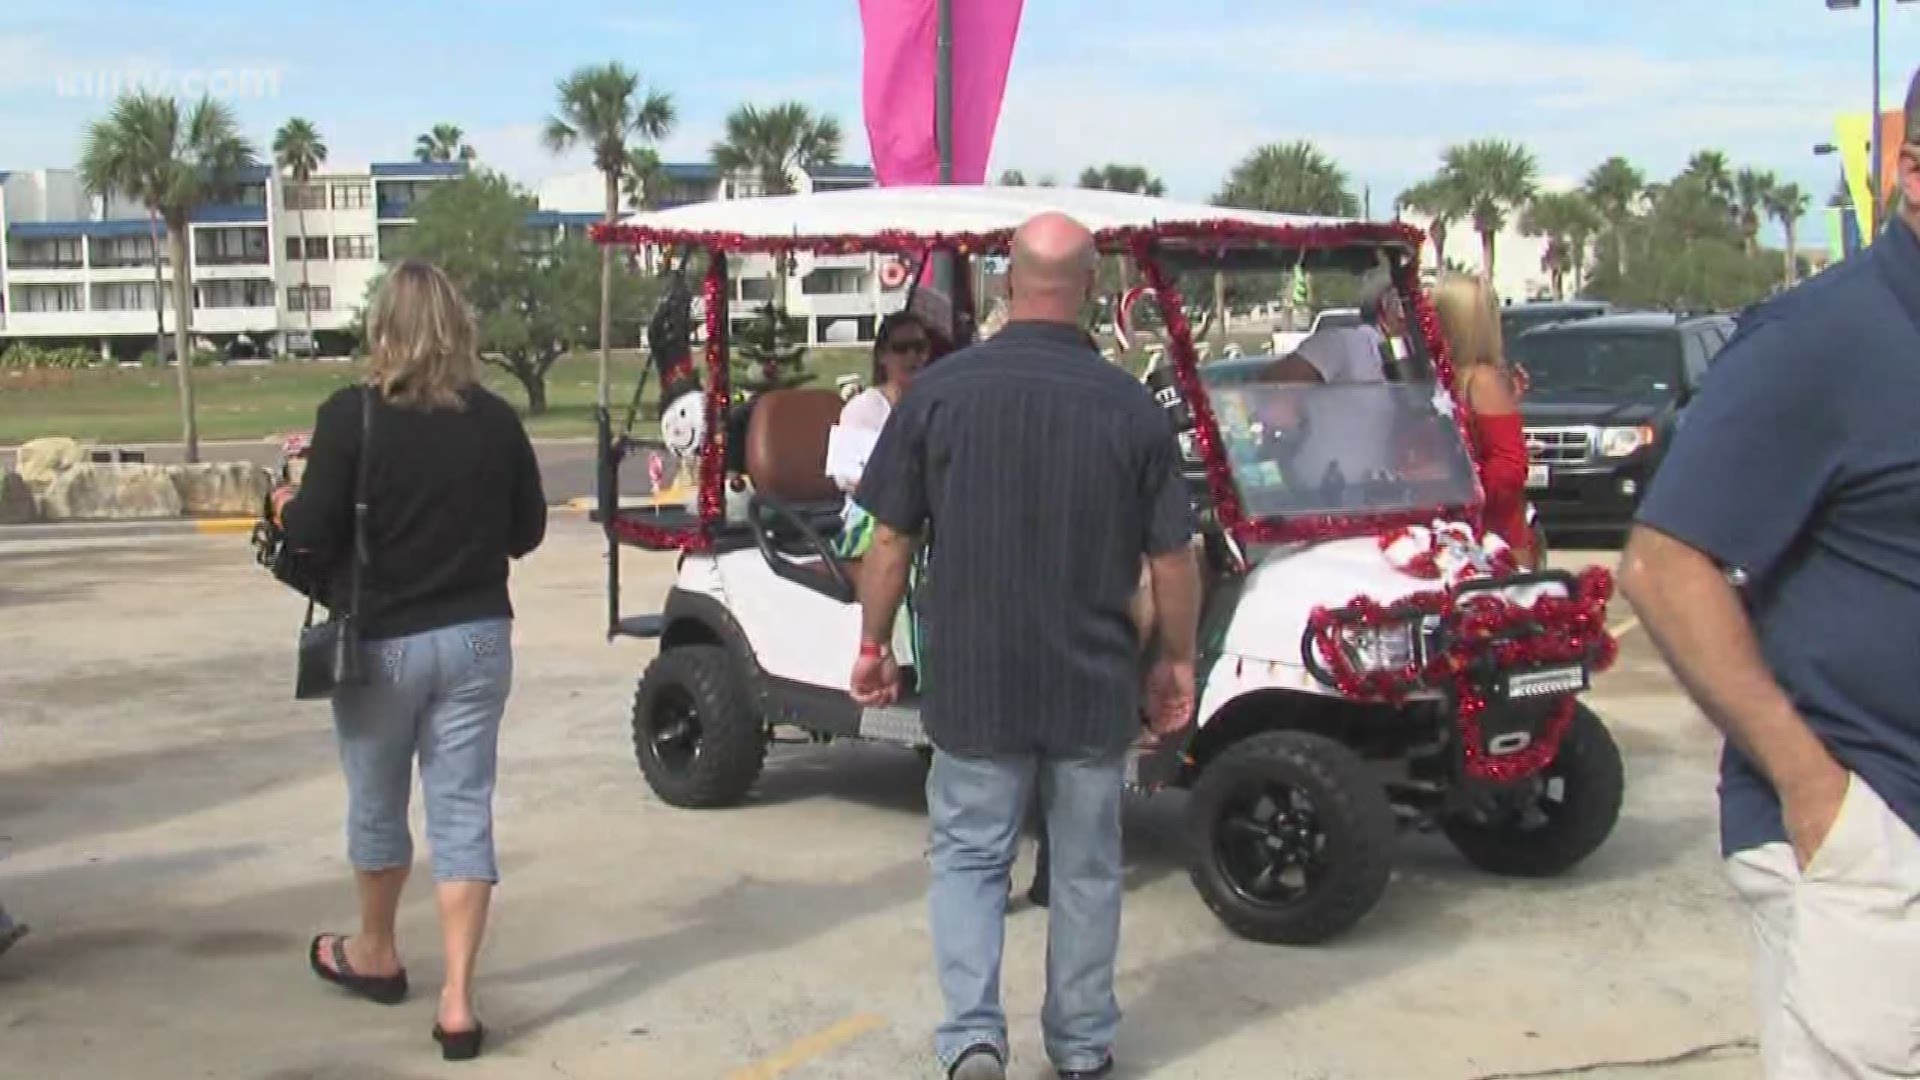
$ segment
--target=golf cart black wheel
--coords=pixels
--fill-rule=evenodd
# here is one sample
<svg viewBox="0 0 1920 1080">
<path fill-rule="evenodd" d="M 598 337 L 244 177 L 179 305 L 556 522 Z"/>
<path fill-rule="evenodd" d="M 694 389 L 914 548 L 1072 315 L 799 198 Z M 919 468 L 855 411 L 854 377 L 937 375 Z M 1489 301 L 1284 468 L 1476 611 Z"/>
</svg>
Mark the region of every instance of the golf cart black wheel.
<svg viewBox="0 0 1920 1080">
<path fill-rule="evenodd" d="M 1307 945 L 1322 942 L 1353 926 L 1377 904 L 1390 879 L 1396 823 L 1384 790 L 1351 750 L 1323 736 L 1291 731 L 1259 734 L 1229 747 L 1206 764 L 1194 788 L 1188 811 L 1188 838 L 1194 885 L 1217 917 L 1235 933 L 1265 944 Z"/>
<path fill-rule="evenodd" d="M 650 786 L 663 801 L 681 808 L 718 808 L 740 803 L 761 773 L 766 747 L 765 727 L 731 655 L 716 645 L 688 645 L 664 651 L 653 661 L 640 681 L 633 710 L 633 739 L 639 765 Z"/>
<path fill-rule="evenodd" d="M 1502 804 L 1496 814 L 1450 816 L 1441 821 L 1443 832 L 1466 859 L 1481 870 L 1508 876 L 1536 878 L 1560 875 L 1588 857 L 1608 838 L 1618 819 L 1623 798 L 1624 770 L 1619 749 L 1602 721 L 1583 705 L 1577 705 L 1574 719 L 1554 761 L 1529 785 L 1527 799 Z"/>
</svg>

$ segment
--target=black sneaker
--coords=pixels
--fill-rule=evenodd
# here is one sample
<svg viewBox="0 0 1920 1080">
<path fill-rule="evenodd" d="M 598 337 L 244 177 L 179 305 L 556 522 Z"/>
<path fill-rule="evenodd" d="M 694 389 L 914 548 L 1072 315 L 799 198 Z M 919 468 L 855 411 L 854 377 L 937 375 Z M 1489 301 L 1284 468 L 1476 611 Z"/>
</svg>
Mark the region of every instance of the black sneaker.
<svg viewBox="0 0 1920 1080">
<path fill-rule="evenodd" d="M 1060 1080 L 1104 1080 L 1112 1074 L 1115 1066 L 1114 1059 L 1109 1055 L 1099 1066 L 1088 1070 L 1058 1070 L 1057 1074 Z"/>
<path fill-rule="evenodd" d="M 998 1050 L 991 1045 L 977 1044 L 963 1051 L 947 1072 L 949 1080 L 1005 1080 L 1006 1075 L 1004 1062 Z"/>
</svg>

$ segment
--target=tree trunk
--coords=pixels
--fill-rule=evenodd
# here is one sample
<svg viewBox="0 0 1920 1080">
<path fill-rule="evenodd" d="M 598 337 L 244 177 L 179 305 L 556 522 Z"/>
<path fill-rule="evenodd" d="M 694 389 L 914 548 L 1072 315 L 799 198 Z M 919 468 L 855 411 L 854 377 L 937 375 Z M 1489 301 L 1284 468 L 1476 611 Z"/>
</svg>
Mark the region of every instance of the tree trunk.
<svg viewBox="0 0 1920 1080">
<path fill-rule="evenodd" d="M 1785 255 L 1785 282 L 1789 287 L 1796 283 L 1798 274 L 1797 257 L 1797 223 L 1790 220 L 1785 223 L 1786 250 Z"/>
<path fill-rule="evenodd" d="M 160 233 L 158 216 L 149 209 L 150 241 L 150 256 L 153 262 L 155 291 L 153 295 L 156 317 L 156 337 L 155 342 L 156 360 L 164 364 L 166 353 L 166 333 L 164 321 L 166 285 L 164 280 Z"/>
<path fill-rule="evenodd" d="M 1429 228 L 1429 234 L 1434 244 L 1436 260 L 1435 272 L 1445 273 L 1446 268 L 1445 250 L 1447 239 L 1447 225 L 1442 221 L 1436 218 Z"/>
<path fill-rule="evenodd" d="M 1482 231 L 1481 236 L 1483 251 L 1483 270 L 1487 283 L 1491 286 L 1495 280 L 1495 263 L 1496 241 L 1495 236 L 1492 232 Z"/>
<path fill-rule="evenodd" d="M 1223 354 L 1228 340 L 1228 317 L 1226 295 L 1226 274 L 1217 270 L 1213 276 L 1213 298 L 1215 313 L 1215 324 L 1212 335 L 1217 355 Z"/>
<path fill-rule="evenodd" d="M 306 183 L 302 181 L 302 202 L 298 217 L 298 226 L 300 235 L 303 305 L 309 352 L 309 356 L 317 352 L 313 328 L 313 294 L 311 290 L 305 218 Z"/>
<path fill-rule="evenodd" d="M 602 256 L 599 325 L 599 344 L 600 348 L 597 393 L 598 408 L 605 410 L 610 409 L 610 350 L 613 259 L 613 244 L 602 245 Z M 618 219 L 619 175 L 617 169 L 605 172 L 606 222 L 611 225 Z M 539 387 L 537 411 L 545 411 L 544 378 L 538 380 Z M 535 410 L 534 383 L 529 383 L 530 410 Z"/>
<path fill-rule="evenodd" d="M 1626 270 L 1626 237 L 1624 229 L 1624 222 L 1617 221 L 1613 223 L 1612 234 L 1615 275 L 1617 281 L 1624 282 Z"/>
<path fill-rule="evenodd" d="M 528 416 L 538 416 L 545 414 L 548 408 L 547 390 L 545 373 L 535 368 L 528 368 L 516 371 L 528 395 Z"/>
<path fill-rule="evenodd" d="M 197 429 L 191 368 L 192 360 L 190 347 L 191 301 L 191 277 L 189 245 L 190 229 L 186 215 L 182 214 L 177 222 L 169 219 L 167 226 L 173 271 L 173 291 L 175 314 L 175 359 L 177 366 L 183 431 L 183 459 L 187 464 L 199 462 Z"/>
</svg>

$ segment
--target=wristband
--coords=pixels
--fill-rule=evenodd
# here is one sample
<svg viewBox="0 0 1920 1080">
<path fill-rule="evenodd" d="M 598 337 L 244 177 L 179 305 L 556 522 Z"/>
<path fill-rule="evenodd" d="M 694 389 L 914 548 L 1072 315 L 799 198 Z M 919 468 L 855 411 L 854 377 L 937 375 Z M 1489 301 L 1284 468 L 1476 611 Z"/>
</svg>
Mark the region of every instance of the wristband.
<svg viewBox="0 0 1920 1080">
<path fill-rule="evenodd" d="M 859 647 L 859 655 L 864 658 L 887 658 L 891 655 L 889 647 L 885 644 L 863 640 Z"/>
</svg>

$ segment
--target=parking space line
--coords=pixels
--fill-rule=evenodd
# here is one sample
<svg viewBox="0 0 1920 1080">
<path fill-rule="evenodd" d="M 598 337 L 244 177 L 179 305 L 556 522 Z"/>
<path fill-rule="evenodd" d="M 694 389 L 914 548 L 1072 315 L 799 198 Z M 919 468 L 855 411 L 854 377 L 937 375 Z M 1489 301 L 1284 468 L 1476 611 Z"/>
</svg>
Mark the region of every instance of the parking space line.
<svg viewBox="0 0 1920 1080">
<path fill-rule="evenodd" d="M 729 1075 L 726 1080 L 774 1080 L 791 1070 L 833 1051 L 859 1037 L 884 1026 L 884 1019 L 872 1014 L 857 1014 L 800 1039 L 780 1051 Z"/>
<path fill-rule="evenodd" d="M 1640 619 L 1636 616 L 1630 616 L 1609 628 L 1609 634 L 1616 640 L 1640 628 L 1641 624 Z"/>
</svg>

